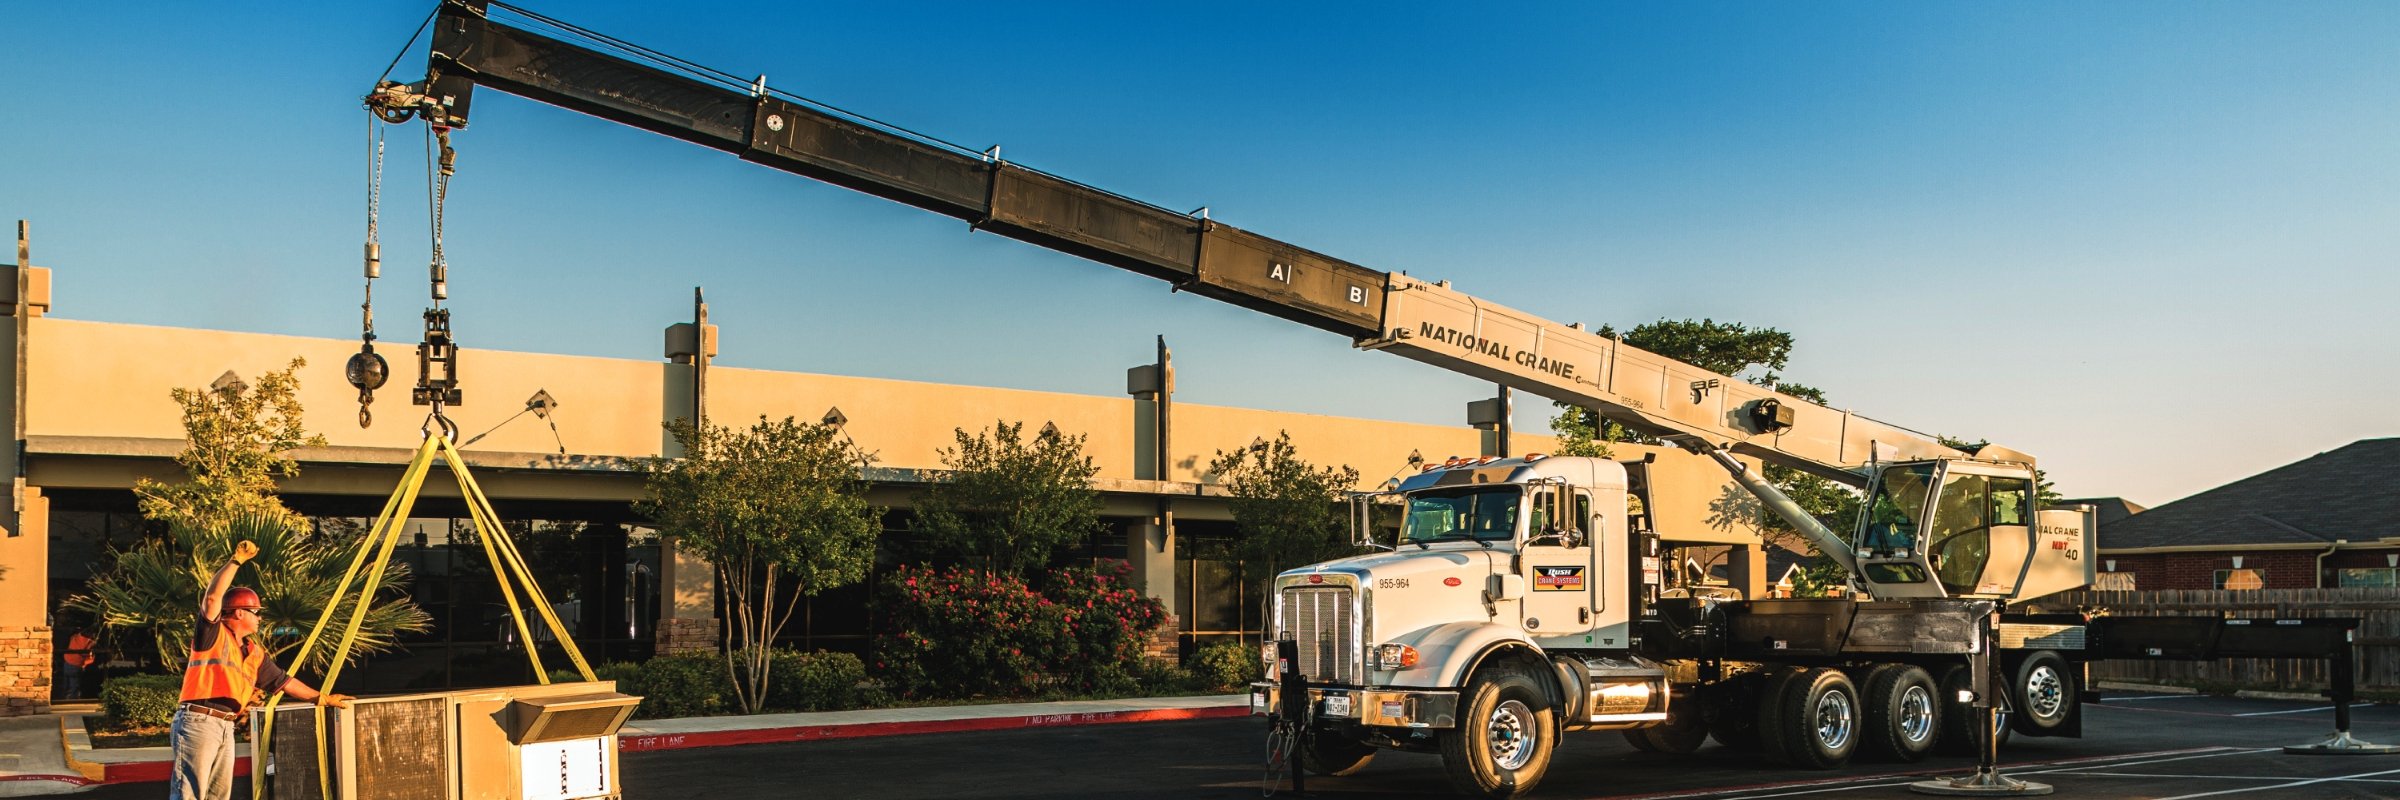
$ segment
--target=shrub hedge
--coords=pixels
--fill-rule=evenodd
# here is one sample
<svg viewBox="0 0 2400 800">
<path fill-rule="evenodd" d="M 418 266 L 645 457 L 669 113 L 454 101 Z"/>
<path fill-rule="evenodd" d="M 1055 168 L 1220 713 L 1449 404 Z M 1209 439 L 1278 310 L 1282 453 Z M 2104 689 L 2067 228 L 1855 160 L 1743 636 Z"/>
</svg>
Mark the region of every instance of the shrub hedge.
<svg viewBox="0 0 2400 800">
<path fill-rule="evenodd" d="M 105 682 L 100 693 L 101 709 L 104 714 L 130 726 L 163 727 L 171 725 L 179 702 L 182 684 L 181 675 L 136 674 L 114 677 Z"/>
<path fill-rule="evenodd" d="M 1016 576 L 963 568 L 901 567 L 879 585 L 879 628 L 873 648 L 874 673 L 901 695 L 919 698 L 991 696 L 1028 697 L 1057 691 L 1109 694 L 1142 690 L 1156 670 L 1141 653 L 1147 637 L 1168 619 L 1163 605 L 1125 586 L 1126 564 L 1112 560 L 1099 567 L 1058 570 L 1037 589 Z"/>
<path fill-rule="evenodd" d="M 1263 666 L 1256 648 L 1237 641 L 1219 641 L 1200 647 L 1185 663 L 1185 670 L 1191 674 L 1195 689 L 1206 691 L 1229 691 L 1243 688 L 1250 682 L 1263 678 Z"/>
</svg>

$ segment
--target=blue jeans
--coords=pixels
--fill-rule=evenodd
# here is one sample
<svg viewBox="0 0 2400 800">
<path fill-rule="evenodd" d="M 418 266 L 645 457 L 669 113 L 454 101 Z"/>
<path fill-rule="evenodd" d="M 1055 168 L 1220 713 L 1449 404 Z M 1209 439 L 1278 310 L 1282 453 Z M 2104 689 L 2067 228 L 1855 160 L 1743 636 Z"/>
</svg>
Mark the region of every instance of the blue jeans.
<svg viewBox="0 0 2400 800">
<path fill-rule="evenodd" d="M 175 759 L 170 781 L 170 800 L 229 800 L 232 795 L 237 736 L 234 722 L 179 708 L 172 723 L 170 741 Z"/>
</svg>

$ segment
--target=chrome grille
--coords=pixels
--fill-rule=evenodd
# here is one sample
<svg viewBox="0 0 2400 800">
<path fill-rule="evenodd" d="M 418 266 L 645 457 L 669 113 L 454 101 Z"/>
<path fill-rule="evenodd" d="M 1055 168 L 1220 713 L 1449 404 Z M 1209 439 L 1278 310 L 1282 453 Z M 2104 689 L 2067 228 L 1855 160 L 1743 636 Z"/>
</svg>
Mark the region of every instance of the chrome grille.
<svg viewBox="0 0 2400 800">
<path fill-rule="evenodd" d="M 1300 672 L 1311 681 L 1357 684 L 1362 678 L 1359 661 L 1362 655 L 1357 638 L 1354 593 L 1349 587 L 1285 588 L 1283 595 L 1283 636 L 1298 641 Z"/>
</svg>

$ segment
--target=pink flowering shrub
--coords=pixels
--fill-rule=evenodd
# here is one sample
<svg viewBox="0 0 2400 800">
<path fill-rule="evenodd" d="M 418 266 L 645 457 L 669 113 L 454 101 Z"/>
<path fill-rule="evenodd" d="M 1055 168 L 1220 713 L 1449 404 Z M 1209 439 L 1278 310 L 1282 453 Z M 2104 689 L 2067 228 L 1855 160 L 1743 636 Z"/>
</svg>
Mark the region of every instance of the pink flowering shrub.
<svg viewBox="0 0 2400 800">
<path fill-rule="evenodd" d="M 1053 573 L 1038 590 L 1014 576 L 964 568 L 901 567 L 881 583 L 876 602 L 877 626 L 870 671 L 896 692 L 909 697 L 1032 696 L 1056 690 L 1083 692 L 1126 690 L 1143 665 L 1142 642 L 1168 618 L 1161 604 L 1126 586 L 1127 568 L 1119 561 L 1100 568 L 1070 568 Z"/>
</svg>

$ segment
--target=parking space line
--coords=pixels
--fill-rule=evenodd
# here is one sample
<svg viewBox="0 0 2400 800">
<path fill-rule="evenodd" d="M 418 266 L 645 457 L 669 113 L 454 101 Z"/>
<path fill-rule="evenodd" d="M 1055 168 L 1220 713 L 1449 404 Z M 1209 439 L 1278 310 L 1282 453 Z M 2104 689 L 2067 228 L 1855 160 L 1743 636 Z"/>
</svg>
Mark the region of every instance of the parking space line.
<svg viewBox="0 0 2400 800">
<path fill-rule="evenodd" d="M 1718 787 L 1612 798 L 1616 800 L 1683 800 L 1720 797 L 1763 798 L 1789 797 L 1839 791 L 1904 786 L 1924 779 L 1971 772 L 1973 768 L 1961 769 L 1928 769 L 1857 776 L 1728 787 Z M 2121 767 L 2214 756 L 2260 752 L 2264 750 L 2238 750 L 2222 746 L 2085 757 L 2002 765 L 2005 774 L 2067 771 L 2084 767 Z M 2149 759 L 2132 761 L 2124 759 Z"/>
<path fill-rule="evenodd" d="M 2248 717 L 2300 713 L 2334 710 L 2337 706 L 2324 706 L 2322 707 L 2297 709 L 2244 713 L 2232 715 L 2240 717 Z"/>
<path fill-rule="evenodd" d="M 2272 752 L 2279 752 L 2281 748 L 2240 749 L 2221 747 L 2203 748 L 2208 752 L 2186 751 L 2166 751 L 2154 754 L 2133 754 L 2133 757 L 2179 753 L 2196 753 L 2189 755 L 2177 755 L 2173 757 L 2105 764 L 2095 764 L 2089 767 L 2073 766 L 2031 771 L 2035 774 L 2073 773 L 2083 769 L 2107 767 L 2113 768 L 2135 766 L 2205 758 Z"/>
<path fill-rule="evenodd" d="M 2163 695 L 2133 696 L 2129 697 L 2104 697 L 2101 702 L 2105 703 L 2127 701 L 2138 701 L 2168 699 L 2186 699 L 2210 697 L 2210 695 L 2192 694 L 2167 694 Z"/>
<path fill-rule="evenodd" d="M 2345 776 L 2340 776 L 2303 780 L 2267 786 L 2240 788 L 2175 796 L 2161 800 L 2189 800 L 2193 798 L 2218 796 L 2296 787 L 2333 782 L 2350 781 L 2384 775 L 2400 774 L 2400 769 L 2396 769 Z"/>
</svg>

